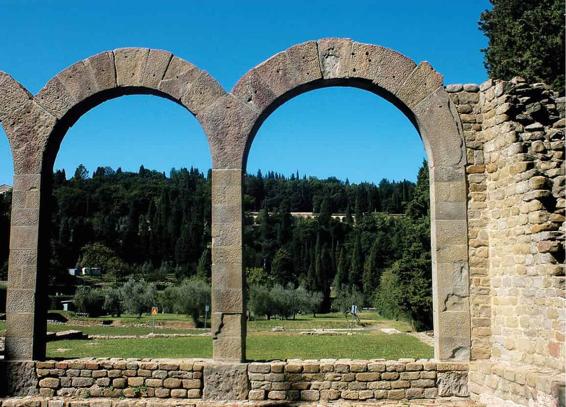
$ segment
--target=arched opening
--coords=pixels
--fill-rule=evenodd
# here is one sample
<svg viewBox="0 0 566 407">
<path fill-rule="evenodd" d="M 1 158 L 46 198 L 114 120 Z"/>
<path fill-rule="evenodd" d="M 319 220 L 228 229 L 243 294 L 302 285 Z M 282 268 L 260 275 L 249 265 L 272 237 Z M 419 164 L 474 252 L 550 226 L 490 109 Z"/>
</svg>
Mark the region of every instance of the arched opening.
<svg viewBox="0 0 566 407">
<path fill-rule="evenodd" d="M 11 208 L 12 198 L 13 172 L 12 154 L 11 153 L 8 139 L 3 129 L 0 128 L 0 314 L 4 317 L 0 319 L 0 357 L 3 357 L 4 349 L 5 323 L 7 282 L 8 278 L 8 261 L 9 253 L 10 231 Z"/>
<path fill-rule="evenodd" d="M 288 101 L 269 115 L 258 130 L 248 157 L 244 194 L 245 223 L 244 236 L 244 261 L 249 290 L 248 308 L 249 314 L 247 355 L 248 359 L 320 359 L 326 357 L 360 359 L 377 358 L 396 359 L 406 357 L 431 358 L 433 338 L 420 331 L 432 330 L 432 297 L 428 171 L 423 145 L 414 126 L 397 107 L 369 92 L 351 87 L 329 87 L 304 93 Z"/>
<path fill-rule="evenodd" d="M 210 325 L 209 314 L 205 309 L 210 303 L 210 156 L 207 140 L 196 119 L 189 117 L 189 112 L 165 99 L 146 95 L 131 95 L 106 101 L 81 115 L 67 132 L 56 135 L 60 141 L 52 172 L 48 234 L 41 236 L 49 241 L 48 284 L 49 309 L 47 329 L 47 358 L 106 357 L 208 357 L 211 352 L 211 337 L 202 335 Z M 84 340 L 62 339 L 56 336 L 67 330 L 81 330 Z"/>
<path fill-rule="evenodd" d="M 311 90 L 335 86 L 344 86 L 365 89 L 391 102 L 403 112 L 419 131 L 429 159 L 430 181 L 433 314 L 435 335 L 435 358 L 442 360 L 464 360 L 469 358 L 470 331 L 466 204 L 465 149 L 460 123 L 450 100 L 442 85 L 442 77 L 426 62 L 417 64 L 393 50 L 343 39 L 330 38 L 296 45 L 276 55 L 248 72 L 235 86 L 232 92 L 235 99 L 225 99 L 218 107 L 229 114 L 219 126 L 216 116 L 207 118 L 213 150 L 213 230 L 218 239 L 213 239 L 213 349 L 215 358 L 233 360 L 245 360 L 245 302 L 243 296 L 244 277 L 243 268 L 242 220 L 236 211 L 240 206 L 242 197 L 240 188 L 249 150 L 259 127 L 272 112 L 291 98 Z"/>
</svg>

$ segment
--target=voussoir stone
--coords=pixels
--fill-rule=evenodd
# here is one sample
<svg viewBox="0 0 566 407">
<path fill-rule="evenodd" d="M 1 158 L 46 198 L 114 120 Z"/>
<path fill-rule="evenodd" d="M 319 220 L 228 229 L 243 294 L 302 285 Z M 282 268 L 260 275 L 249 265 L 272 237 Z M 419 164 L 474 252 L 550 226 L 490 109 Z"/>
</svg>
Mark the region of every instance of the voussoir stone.
<svg viewBox="0 0 566 407">
<path fill-rule="evenodd" d="M 415 69 L 416 65 L 413 61 L 401 54 L 393 50 L 379 46 L 354 42 L 352 46 L 350 69 L 349 75 L 353 77 L 366 79 L 391 94 L 395 94 L 399 87 L 411 73 Z"/>
<path fill-rule="evenodd" d="M 19 83 L 9 75 L 0 71 L 0 122 L 6 122 L 15 112 L 19 111 L 27 105 L 32 98 L 32 95 Z"/>
<path fill-rule="evenodd" d="M 318 40 L 318 48 L 321 71 L 324 79 L 344 78 L 348 78 L 350 74 L 350 65 L 352 49 L 352 42 L 350 39 L 332 38 Z"/>
<path fill-rule="evenodd" d="M 142 76 L 145 66 L 147 57 L 149 53 L 149 49 L 145 48 L 121 48 L 113 51 L 116 70 L 116 78 L 117 86 L 125 87 L 128 86 L 141 86 L 143 81 Z"/>
<path fill-rule="evenodd" d="M 398 90 L 395 95 L 408 107 L 412 108 L 419 103 L 429 95 L 442 86 L 443 79 L 441 75 L 435 71 L 431 65 L 427 62 L 421 62 L 413 71 Z"/>
</svg>

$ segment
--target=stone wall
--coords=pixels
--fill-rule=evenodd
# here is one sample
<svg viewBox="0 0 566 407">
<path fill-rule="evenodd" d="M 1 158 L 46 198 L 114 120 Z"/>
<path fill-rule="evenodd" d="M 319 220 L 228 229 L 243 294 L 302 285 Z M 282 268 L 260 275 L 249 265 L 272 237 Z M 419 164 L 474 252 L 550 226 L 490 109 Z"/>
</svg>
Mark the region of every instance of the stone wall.
<svg viewBox="0 0 566 407">
<path fill-rule="evenodd" d="M 37 379 L 37 393 L 44 397 L 115 398 L 165 398 L 219 400 L 252 400 L 325 401 L 343 400 L 354 401 L 399 400 L 449 398 L 468 399 L 468 363 L 438 362 L 431 360 L 402 359 L 397 361 L 332 359 L 320 360 L 296 360 L 243 364 L 224 364 L 208 360 L 110 359 L 77 359 L 79 360 L 34 362 Z"/>
<path fill-rule="evenodd" d="M 202 397 L 204 363 L 200 361 L 188 360 L 149 360 L 99 359 L 95 360 L 80 360 L 36 362 L 36 372 L 38 380 L 38 392 L 40 396 L 51 397 L 55 396 L 90 397 L 122 397 L 131 398 L 138 397 L 181 398 L 198 399 Z"/>
<path fill-rule="evenodd" d="M 472 344 L 472 361 L 470 369 L 470 389 L 472 397 L 490 405 L 553 405 L 564 388 L 564 336 L 566 329 L 566 319 L 564 287 L 564 125 L 564 101 L 542 84 L 527 84 L 520 77 L 509 81 L 487 81 L 479 87 L 472 85 L 452 85 L 446 88 L 458 110 L 463 124 L 468 157 L 468 210 Z"/>
<path fill-rule="evenodd" d="M 361 361 L 327 359 L 329 360 L 290 360 L 286 362 L 253 363 L 248 366 L 248 374 L 250 385 L 249 400 L 285 400 L 326 401 L 340 400 L 361 401 L 419 399 L 434 399 L 438 397 L 468 397 L 468 367 L 467 363 L 441 362 L 426 360 L 403 359 L 398 361 L 387 361 L 383 360 Z"/>
</svg>

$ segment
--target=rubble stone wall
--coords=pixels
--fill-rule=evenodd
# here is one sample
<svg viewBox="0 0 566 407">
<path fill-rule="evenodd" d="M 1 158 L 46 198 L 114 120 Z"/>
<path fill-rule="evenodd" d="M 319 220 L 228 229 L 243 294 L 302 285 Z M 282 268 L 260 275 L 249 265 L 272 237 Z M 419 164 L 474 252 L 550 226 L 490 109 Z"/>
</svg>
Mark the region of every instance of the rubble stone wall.
<svg viewBox="0 0 566 407">
<path fill-rule="evenodd" d="M 329 359 L 321 360 L 294 360 L 244 364 L 223 364 L 207 360 L 189 360 L 79 359 L 77 360 L 36 362 L 37 392 L 42 397 L 117 398 L 160 398 L 226 400 L 268 400 L 313 401 L 351 400 L 364 401 L 449 398 L 468 398 L 468 363 L 438 362 L 431 360 L 402 359 L 397 361 Z M 225 397 L 228 392 L 232 397 Z"/>
<path fill-rule="evenodd" d="M 38 394 L 47 397 L 59 396 L 80 397 L 122 397 L 131 398 L 138 397 L 181 398 L 198 399 L 202 397 L 204 363 L 200 361 L 186 360 L 148 360 L 99 359 L 91 360 L 49 361 L 36 362 L 35 367 L 38 380 Z"/>
<path fill-rule="evenodd" d="M 457 107 L 463 125 L 468 157 L 468 215 L 472 360 L 470 367 L 470 390 L 472 397 L 489 405 L 553 405 L 564 391 L 564 336 L 566 329 L 564 254 L 564 183 L 564 99 L 541 84 L 528 84 L 519 77 L 509 81 L 488 81 L 478 87 L 473 85 L 451 85 L 446 88 Z"/>
</svg>

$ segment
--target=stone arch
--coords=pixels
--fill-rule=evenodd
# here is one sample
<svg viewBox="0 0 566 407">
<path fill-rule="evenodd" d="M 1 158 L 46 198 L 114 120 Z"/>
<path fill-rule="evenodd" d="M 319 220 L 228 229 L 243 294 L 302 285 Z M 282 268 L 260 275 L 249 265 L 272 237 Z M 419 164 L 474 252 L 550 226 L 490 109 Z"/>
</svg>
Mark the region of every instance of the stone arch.
<svg viewBox="0 0 566 407">
<path fill-rule="evenodd" d="M 394 51 L 383 47 L 355 42 L 351 40 L 330 38 L 299 44 L 279 53 L 252 69 L 240 79 L 231 92 L 212 106 L 204 124 L 211 139 L 213 155 L 213 322 L 215 359 L 245 359 L 245 320 L 242 316 L 245 311 L 245 305 L 242 297 L 243 279 L 241 229 L 241 189 L 248 153 L 255 134 L 268 115 L 286 101 L 309 90 L 332 86 L 347 86 L 365 89 L 386 99 L 402 110 L 415 126 L 422 138 L 429 161 L 431 193 L 431 244 L 432 248 L 435 345 L 435 358 L 442 360 L 456 359 L 467 360 L 470 354 L 470 321 L 468 297 L 469 293 L 465 165 L 466 159 L 464 141 L 459 118 L 443 86 L 443 78 L 426 62 L 417 63 Z"/>
<path fill-rule="evenodd" d="M 48 225 L 47 214 L 47 204 L 51 171 L 61 142 L 68 129 L 87 111 L 107 100 L 130 94 L 151 94 L 169 99 L 186 108 L 202 125 L 208 106 L 226 94 L 221 85 L 206 72 L 166 51 L 143 48 L 124 48 L 100 53 L 77 63 L 62 71 L 53 78 L 34 96 L 7 74 L 0 73 L 0 121 L 5 129 L 12 147 L 14 163 L 14 179 L 7 310 L 6 358 L 13 360 L 43 359 L 45 355 L 45 275 L 43 271 L 45 236 Z"/>
</svg>

